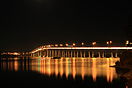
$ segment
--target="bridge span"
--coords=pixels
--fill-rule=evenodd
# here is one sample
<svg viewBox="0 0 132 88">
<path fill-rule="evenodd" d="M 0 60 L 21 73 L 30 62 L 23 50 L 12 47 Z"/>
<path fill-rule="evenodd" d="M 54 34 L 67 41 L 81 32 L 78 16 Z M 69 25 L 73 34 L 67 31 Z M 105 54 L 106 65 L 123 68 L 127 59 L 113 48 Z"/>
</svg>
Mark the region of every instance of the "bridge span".
<svg viewBox="0 0 132 88">
<path fill-rule="evenodd" d="M 128 50 L 132 50 L 132 47 L 40 47 L 36 49 L 31 52 L 31 56 L 34 57 L 90 57 L 88 58 L 93 57 L 118 57 L 118 55 L 120 55 L 123 51 Z"/>
</svg>

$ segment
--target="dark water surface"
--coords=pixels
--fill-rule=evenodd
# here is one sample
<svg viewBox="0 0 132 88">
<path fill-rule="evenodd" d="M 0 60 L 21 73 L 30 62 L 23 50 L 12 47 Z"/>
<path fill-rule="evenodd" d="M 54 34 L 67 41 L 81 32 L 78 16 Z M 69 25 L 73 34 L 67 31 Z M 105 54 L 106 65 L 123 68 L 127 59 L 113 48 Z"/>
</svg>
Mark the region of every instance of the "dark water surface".
<svg viewBox="0 0 132 88">
<path fill-rule="evenodd" d="M 9 87 L 7 88 L 13 87 L 17 88 L 22 87 L 27 87 L 46 88 L 126 88 L 126 86 L 124 80 L 122 80 L 116 72 L 115 68 L 110 67 L 110 66 L 116 64 L 114 63 L 120 59 L 118 58 L 63 58 L 59 59 L 41 58 L 32 58 L 25 57 L 21 58 L 2 58 L 2 60 L 0 63 L 0 86 L 4 86 L 1 88 Z"/>
</svg>

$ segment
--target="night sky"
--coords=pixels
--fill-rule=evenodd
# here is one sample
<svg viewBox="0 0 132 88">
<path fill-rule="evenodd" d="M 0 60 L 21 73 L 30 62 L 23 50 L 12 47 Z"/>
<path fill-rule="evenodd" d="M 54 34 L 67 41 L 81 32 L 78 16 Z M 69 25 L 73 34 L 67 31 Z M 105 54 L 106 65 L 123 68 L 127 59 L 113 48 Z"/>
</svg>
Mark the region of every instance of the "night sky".
<svg viewBox="0 0 132 88">
<path fill-rule="evenodd" d="M 118 2 L 115 1 L 117 0 L 107 0 L 103 1 L 99 0 L 2 0 L 0 3 L 0 17 L 1 21 L 0 30 L 0 50 L 11 51 L 29 51 L 41 45 L 53 43 L 53 44 L 58 43 L 62 43 L 83 42 L 90 42 L 95 41 L 104 42 L 108 40 L 111 40 L 115 42 L 119 43 L 126 40 L 126 34 L 125 30 L 129 24 L 129 20 L 128 20 L 132 13 L 131 4 L 126 0 Z"/>
</svg>

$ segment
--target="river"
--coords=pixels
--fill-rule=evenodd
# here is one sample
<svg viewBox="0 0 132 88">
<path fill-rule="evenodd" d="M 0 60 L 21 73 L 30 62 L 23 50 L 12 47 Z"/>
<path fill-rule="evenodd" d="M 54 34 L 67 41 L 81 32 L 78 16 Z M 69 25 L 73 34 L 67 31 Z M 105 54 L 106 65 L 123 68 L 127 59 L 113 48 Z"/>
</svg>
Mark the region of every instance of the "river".
<svg viewBox="0 0 132 88">
<path fill-rule="evenodd" d="M 21 58 L 1 58 L 0 67 L 0 73 L 1 73 L 0 77 L 1 85 L 5 87 L 20 87 L 18 86 L 25 87 L 34 87 L 36 86 L 37 88 L 41 87 L 50 88 L 75 88 L 126 88 L 126 86 L 124 82 L 119 76 L 117 73 L 115 68 L 111 67 L 109 67 L 115 65 L 115 62 L 121 60 L 118 58 L 63 58 L 63 57 L 60 59 L 51 59 L 50 57 L 44 58 L 35 58 L 23 57 Z"/>
</svg>

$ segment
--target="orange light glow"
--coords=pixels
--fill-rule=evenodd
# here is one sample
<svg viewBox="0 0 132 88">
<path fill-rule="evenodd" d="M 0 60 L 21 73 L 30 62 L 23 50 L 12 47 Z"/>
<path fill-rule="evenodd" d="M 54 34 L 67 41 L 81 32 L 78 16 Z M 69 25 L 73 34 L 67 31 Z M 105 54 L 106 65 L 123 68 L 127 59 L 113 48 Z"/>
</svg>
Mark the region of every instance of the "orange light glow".
<svg viewBox="0 0 132 88">
<path fill-rule="evenodd" d="M 72 73 L 73 78 L 75 79 L 76 75 L 76 66 L 75 59 L 73 59 L 72 65 L 73 63 L 72 70 L 73 70 Z"/>
<path fill-rule="evenodd" d="M 58 44 L 55 44 L 55 47 L 58 47 Z"/>
<path fill-rule="evenodd" d="M 63 46 L 63 44 L 60 44 L 60 46 Z"/>
<path fill-rule="evenodd" d="M 117 76 L 115 68 L 111 68 L 110 65 L 114 65 L 117 60 L 118 62 L 119 58 L 99 58 L 101 59 L 93 58 L 66 58 L 56 59 L 44 58 L 40 58 L 38 59 L 32 60 L 30 64 L 31 67 L 25 70 L 30 70 L 38 72 L 45 75 L 52 76 L 50 75 L 55 75 L 57 77 L 60 73 L 60 77 L 64 77 L 62 76 L 65 75 L 67 79 L 71 74 L 71 78 L 72 76 L 74 80 L 77 76 L 81 76 L 82 78 L 82 80 L 84 80 L 86 76 L 91 76 L 95 82 L 96 80 L 96 78 L 101 76 L 102 78 L 102 76 L 106 78 L 108 82 L 112 82 L 114 78 L 117 78 Z M 1 65 L 2 69 L 5 70 L 13 70 L 18 71 L 19 69 L 19 63 L 16 59 L 15 62 L 11 62 L 5 63 L 4 61 Z M 22 67 L 23 69 L 25 68 L 25 64 L 24 66 L 22 62 Z M 103 65 L 100 65 L 101 64 L 103 63 Z M 99 66 L 98 64 L 99 63 Z M 29 64 L 26 65 L 28 67 L 27 65 Z"/>
<path fill-rule="evenodd" d="M 84 45 L 84 43 L 81 44 Z"/>
<path fill-rule="evenodd" d="M 68 46 L 68 44 L 65 45 Z"/>
<path fill-rule="evenodd" d="M 81 65 L 82 69 L 81 67 L 82 71 L 82 79 L 84 80 L 85 73 L 84 64 L 84 59 L 80 59 L 82 60 L 82 67 Z"/>
<path fill-rule="evenodd" d="M 73 47 L 74 46 L 77 44 L 73 43 Z"/>
<path fill-rule="evenodd" d="M 96 64 L 96 60 L 97 59 L 93 58 L 92 69 L 92 76 L 94 81 L 96 81 L 97 75 Z"/>
<path fill-rule="evenodd" d="M 108 40 L 106 43 L 109 44 Z"/>
<path fill-rule="evenodd" d="M 110 41 L 110 44 L 112 44 L 112 41 Z"/>
<path fill-rule="evenodd" d="M 15 61 L 14 64 L 14 70 L 17 71 L 18 71 L 18 61 Z"/>
<path fill-rule="evenodd" d="M 93 42 L 92 45 L 96 45 L 96 42 Z"/>
<path fill-rule="evenodd" d="M 126 44 L 129 44 L 129 41 L 127 39 Z"/>
</svg>

